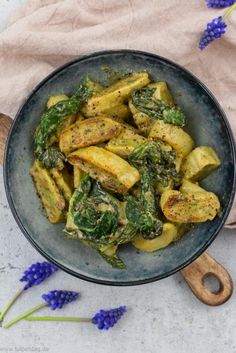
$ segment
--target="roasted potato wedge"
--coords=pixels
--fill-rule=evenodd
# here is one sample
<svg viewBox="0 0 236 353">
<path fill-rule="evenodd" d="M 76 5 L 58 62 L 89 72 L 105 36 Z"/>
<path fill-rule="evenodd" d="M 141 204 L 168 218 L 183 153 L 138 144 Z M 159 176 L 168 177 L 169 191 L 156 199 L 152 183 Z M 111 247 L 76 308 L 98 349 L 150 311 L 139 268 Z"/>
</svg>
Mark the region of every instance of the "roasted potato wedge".
<svg viewBox="0 0 236 353">
<path fill-rule="evenodd" d="M 60 94 L 58 95 L 50 96 L 47 102 L 47 108 L 49 108 L 55 105 L 56 104 L 61 101 L 68 100 L 68 96 L 64 94 Z"/>
<path fill-rule="evenodd" d="M 92 177 L 96 177 L 103 185 L 109 189 L 119 192 L 124 193 L 134 185 L 140 179 L 140 175 L 137 169 L 131 166 L 129 163 L 113 153 L 102 148 L 94 146 L 91 146 L 86 148 L 82 148 L 72 153 L 68 156 L 68 160 L 72 165 L 76 165 L 86 172 L 88 172 Z"/>
<path fill-rule="evenodd" d="M 106 110 L 123 103 L 127 102 L 133 90 L 140 88 L 146 85 L 150 82 L 147 72 L 140 72 L 138 73 L 134 73 L 120 80 L 114 84 L 105 89 L 96 95 L 92 96 L 88 101 L 84 108 L 82 110 L 85 116 L 89 116 L 97 114 L 103 114 Z"/>
<path fill-rule="evenodd" d="M 141 112 L 140 112 L 133 115 L 133 119 L 138 129 L 144 136 L 148 136 L 150 132 L 155 121 L 147 115 Z"/>
<path fill-rule="evenodd" d="M 172 190 L 174 186 L 174 183 L 171 179 L 168 184 L 169 185 L 163 186 L 160 182 L 156 182 L 154 186 L 155 190 L 155 192 L 159 195 L 160 195 L 166 191 L 168 190 Z"/>
<path fill-rule="evenodd" d="M 183 223 L 196 223 L 203 222 L 214 219 L 220 209 L 220 204 L 218 198 L 214 193 L 210 192 L 204 192 L 184 193 L 184 194 L 179 191 L 173 190 L 168 190 L 163 193 L 160 200 L 160 204 L 162 211 L 167 219 L 172 222 Z"/>
<path fill-rule="evenodd" d="M 77 166 L 85 173 L 89 174 L 92 178 L 97 180 L 101 183 L 104 188 L 111 190 L 115 192 L 123 194 L 127 192 L 127 187 L 124 186 L 118 179 L 108 172 L 97 167 L 87 162 L 85 162 L 79 159 L 75 160 L 73 157 L 73 161 L 70 163 L 76 163 L 76 167 Z"/>
<path fill-rule="evenodd" d="M 134 105 L 132 101 L 132 98 L 130 98 L 128 102 L 128 105 L 130 110 L 133 116 L 134 115 L 138 113 L 140 113 L 140 112 Z"/>
<path fill-rule="evenodd" d="M 127 105 L 123 104 L 120 104 L 113 107 L 110 107 L 110 108 L 103 111 L 103 114 L 109 117 L 123 120 L 131 116 L 131 113 Z M 92 89 L 93 93 L 93 95 L 97 95 L 95 94 L 99 93 L 104 90 L 104 87 L 100 84 L 94 81 L 92 81 L 89 77 L 87 80 L 87 85 Z M 101 115 L 100 111 L 99 113 L 90 112 L 90 115 L 86 114 L 86 117 L 93 117 Z"/>
<path fill-rule="evenodd" d="M 41 200 L 43 206 L 46 212 L 49 222 L 54 223 L 58 223 L 64 220 L 65 214 L 66 203 L 50 173 L 47 169 L 43 168 L 41 163 L 36 159 L 30 171 L 32 177 L 38 194 Z"/>
<path fill-rule="evenodd" d="M 73 167 L 74 181 L 74 188 L 77 188 L 80 184 L 81 180 L 84 175 L 84 173 L 78 166 L 74 165 Z"/>
<path fill-rule="evenodd" d="M 179 190 L 180 192 L 184 194 L 188 193 L 203 192 L 207 192 L 206 190 L 201 187 L 197 184 L 190 181 L 186 179 L 183 179 L 182 182 L 182 184 Z"/>
<path fill-rule="evenodd" d="M 159 139 L 163 141 L 168 143 L 173 149 L 175 149 L 178 154 L 184 158 L 185 157 L 192 151 L 194 144 L 194 143 L 190 135 L 186 133 L 183 129 L 177 126 L 171 124 L 165 123 L 161 120 L 157 120 L 153 125 L 149 134 L 149 138 L 154 139 Z"/>
<path fill-rule="evenodd" d="M 156 90 L 153 95 L 154 98 L 164 101 L 168 106 L 173 107 L 174 105 L 174 101 L 166 82 L 164 81 L 160 81 L 158 82 L 147 85 L 149 86 L 147 87 L 156 88 Z"/>
<path fill-rule="evenodd" d="M 117 120 L 123 121 L 128 118 L 131 117 L 131 113 L 127 105 L 125 104 L 122 104 L 115 106 L 108 109 L 104 111 L 104 114 L 112 118 L 119 119 Z"/>
<path fill-rule="evenodd" d="M 133 119 L 138 129 L 144 136 L 148 136 L 149 133 L 153 124 L 154 124 L 155 120 L 154 120 L 144 113 L 139 111 L 133 104 L 132 101 L 132 99 L 129 99 L 129 104 L 128 102 L 129 108 L 130 110 L 133 115 Z"/>
<path fill-rule="evenodd" d="M 193 180 L 194 181 L 200 180 L 206 177 L 214 170 L 219 167 L 221 163 L 219 158 L 215 152 L 211 147 L 205 146 L 199 146 L 194 149 L 186 158 L 185 162 L 183 163 L 182 170 L 184 174 L 184 178 Z"/>
<path fill-rule="evenodd" d="M 176 226 L 174 224 L 170 223 L 164 223 L 163 228 L 162 234 L 159 236 L 151 240 L 144 239 L 142 236 L 137 236 L 132 242 L 133 245 L 138 249 L 147 252 L 153 252 L 166 247 L 171 243 L 176 240 L 176 239 L 178 235 L 178 230 Z"/>
<path fill-rule="evenodd" d="M 94 95 L 102 91 L 104 88 L 101 84 L 97 82 L 92 80 L 88 77 L 86 79 L 86 83 L 87 87 L 88 87 L 92 90 L 93 94 Z"/>
<path fill-rule="evenodd" d="M 119 134 L 123 129 L 122 125 L 116 122 L 109 118 L 105 117 L 99 117 L 95 118 L 91 118 L 79 121 L 69 127 L 61 133 L 59 143 L 60 150 L 65 153 L 69 153 L 79 148 L 97 144 L 106 141 Z"/>
<path fill-rule="evenodd" d="M 127 156 L 138 146 L 146 141 L 146 139 L 133 131 L 129 129 L 124 129 L 118 136 L 114 137 L 109 141 L 105 147 L 108 150 L 122 157 L 126 157 Z"/>
<path fill-rule="evenodd" d="M 68 172 L 65 168 L 60 171 L 56 168 L 52 168 L 50 171 L 50 173 L 59 189 L 62 194 L 67 202 L 69 203 L 70 200 L 72 196 L 73 190 L 73 184 L 71 175 Z"/>
<path fill-rule="evenodd" d="M 128 119 L 132 115 L 127 105 L 125 104 L 120 104 L 111 107 L 107 109 L 104 109 L 102 113 L 100 112 L 92 113 L 88 116 L 87 114 L 86 117 L 95 117 L 103 115 L 111 118 L 116 120 L 117 121 L 122 122 L 126 119 Z"/>
</svg>

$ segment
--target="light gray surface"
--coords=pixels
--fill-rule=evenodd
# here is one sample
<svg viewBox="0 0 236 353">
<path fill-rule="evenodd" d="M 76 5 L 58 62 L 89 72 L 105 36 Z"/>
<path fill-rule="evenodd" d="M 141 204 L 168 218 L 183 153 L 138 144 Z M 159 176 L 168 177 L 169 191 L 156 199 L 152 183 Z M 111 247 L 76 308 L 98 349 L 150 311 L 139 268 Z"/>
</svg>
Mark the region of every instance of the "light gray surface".
<svg viewBox="0 0 236 353">
<path fill-rule="evenodd" d="M 7 330 L 0 329 L 0 352 L 38 352 L 63 353 L 67 351 L 71 353 L 91 353 L 96 352 L 129 353 L 133 351 L 137 353 L 203 353 L 236 353 L 236 307 L 234 294 L 230 301 L 222 306 L 214 308 L 206 306 L 198 301 L 192 294 L 179 274 L 158 282 L 142 286 L 118 288 L 91 284 L 72 277 L 60 271 L 47 282 L 36 288 L 29 290 L 17 303 L 8 314 L 7 321 L 18 314 L 40 302 L 40 294 L 54 288 L 72 289 L 81 291 L 81 299 L 61 311 L 59 315 L 90 316 L 99 308 L 108 308 L 126 304 L 129 310 L 127 314 L 113 330 L 106 332 L 101 332 L 89 324 L 65 323 L 39 323 L 21 322 Z M 24 269 L 31 263 L 43 259 L 24 237 L 15 222 L 8 207 L 3 186 L 2 169 L 0 166 L 0 285 L 0 309 L 19 286 L 18 280 Z M 218 237 L 208 251 L 229 270 L 234 280 L 236 276 L 236 235 L 234 231 L 224 231 Z M 0 0 L 0 32 L 4 27 L 12 10 L 25 0 Z M 45 310 L 40 313 L 47 315 L 49 311 Z"/>
<path fill-rule="evenodd" d="M 26 2 L 26 0 L 0 0 L 0 33 L 6 27 L 11 16 L 17 8 Z"/>
<path fill-rule="evenodd" d="M 69 323 L 57 323 L 21 322 L 7 330 L 0 328 L 0 352 L 39 352 L 60 353 L 68 351 L 72 353 L 91 353 L 95 352 L 129 353 L 135 350 L 136 353 L 196 353 L 200 352 L 209 353 L 231 353 L 236 352 L 236 342 L 235 329 L 236 325 L 235 304 L 235 293 L 229 302 L 219 307 L 209 307 L 196 300 L 179 273 L 159 282 L 141 286 L 120 288 L 104 286 L 88 283 L 72 277 L 60 270 L 51 279 L 40 286 L 31 289 L 21 298 L 8 314 L 7 321 L 22 312 L 41 302 L 40 295 L 44 292 L 53 289 L 64 289 L 79 290 L 81 294 L 81 299 L 60 311 L 58 315 L 91 316 L 97 309 L 127 305 L 129 310 L 125 316 L 113 330 L 106 332 L 100 332 L 93 326 L 89 324 Z M 0 296 L 0 308 L 19 285 L 18 280 L 22 272 L 29 264 L 43 259 L 24 237 L 15 222 L 7 204 L 3 185 L 2 168 L 0 168 L 0 280 L 1 287 Z M 234 231 L 223 230 L 208 251 L 231 272 L 233 280 L 236 276 L 236 259 L 235 255 L 236 241 L 236 235 Z M 49 314 L 48 309 L 43 309 L 40 315 Z"/>
</svg>

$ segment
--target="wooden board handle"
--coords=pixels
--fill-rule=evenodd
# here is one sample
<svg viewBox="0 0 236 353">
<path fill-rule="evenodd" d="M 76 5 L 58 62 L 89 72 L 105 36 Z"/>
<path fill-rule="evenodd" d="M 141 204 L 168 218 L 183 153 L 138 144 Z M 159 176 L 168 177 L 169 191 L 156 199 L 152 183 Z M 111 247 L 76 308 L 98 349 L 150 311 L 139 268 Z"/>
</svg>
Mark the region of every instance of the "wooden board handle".
<svg viewBox="0 0 236 353">
<path fill-rule="evenodd" d="M 200 300 L 204 303 L 208 305 L 215 306 L 220 305 L 226 302 L 231 296 L 233 292 L 233 283 L 231 277 L 225 268 L 209 255 L 206 253 L 204 253 L 193 262 L 182 270 L 181 269 L 181 273 L 194 294 Z M 204 281 L 208 275 L 214 275 L 219 282 L 220 286 L 218 292 L 215 293 L 210 291 L 204 284 Z"/>
<path fill-rule="evenodd" d="M 12 121 L 13 120 L 9 117 L 0 113 L 0 163 L 2 166 L 3 162 L 5 145 L 8 134 Z"/>
</svg>

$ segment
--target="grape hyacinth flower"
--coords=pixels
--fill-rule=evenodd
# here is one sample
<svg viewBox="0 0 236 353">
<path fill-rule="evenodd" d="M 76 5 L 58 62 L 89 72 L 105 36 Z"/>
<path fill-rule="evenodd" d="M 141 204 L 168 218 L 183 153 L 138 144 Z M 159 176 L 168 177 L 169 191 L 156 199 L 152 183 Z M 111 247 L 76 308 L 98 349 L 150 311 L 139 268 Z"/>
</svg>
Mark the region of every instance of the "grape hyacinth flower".
<svg viewBox="0 0 236 353">
<path fill-rule="evenodd" d="M 66 304 L 70 303 L 78 298 L 79 294 L 78 292 L 69 291 L 65 290 L 54 290 L 42 295 L 43 300 L 44 298 L 44 303 L 40 304 L 37 306 L 20 315 L 3 326 L 3 328 L 8 328 L 17 322 L 25 318 L 34 312 L 38 311 L 39 310 L 44 307 L 49 306 L 51 310 L 60 309 Z"/>
<path fill-rule="evenodd" d="M 228 7 L 234 4 L 235 2 L 235 0 L 206 0 L 207 7 L 210 8 L 221 8 Z"/>
<path fill-rule="evenodd" d="M 80 322 L 88 322 L 96 325 L 98 329 L 103 330 L 107 330 L 110 328 L 112 328 L 123 315 L 127 310 L 126 306 L 119 306 L 121 307 L 109 310 L 101 310 L 95 314 L 93 318 L 68 317 L 62 317 L 42 316 L 44 317 L 28 316 L 24 320 L 31 321 L 49 321 Z"/>
<path fill-rule="evenodd" d="M 44 261 L 44 262 L 39 263 L 41 262 L 34 263 L 26 270 L 25 270 L 23 275 L 21 279 L 19 280 L 22 282 L 26 282 L 26 284 L 21 288 L 18 291 L 11 299 L 5 307 L 0 314 L 0 322 L 2 321 L 8 311 L 14 303 L 24 291 L 30 288 L 35 285 L 39 285 L 41 283 L 47 278 L 49 277 L 59 269 L 54 265 L 49 262 Z"/>
<path fill-rule="evenodd" d="M 226 29 L 227 26 L 225 22 L 222 21 L 222 17 L 220 15 L 220 17 L 213 19 L 209 24 L 208 22 L 207 27 L 203 33 L 199 44 L 199 48 L 202 49 L 203 49 L 213 41 L 218 38 L 219 38 L 225 33 Z"/>
<path fill-rule="evenodd" d="M 199 47 L 201 50 L 203 49 L 213 41 L 216 39 L 220 38 L 226 31 L 226 29 L 227 25 L 225 21 L 227 18 L 236 7 L 236 2 L 234 2 L 225 13 L 224 15 L 213 19 L 212 21 L 207 24 L 207 28 L 205 30 L 202 35 L 199 43 Z"/>
<path fill-rule="evenodd" d="M 24 285 L 24 290 L 26 290 L 31 287 L 35 285 L 39 285 L 42 282 L 47 278 L 51 276 L 51 274 L 57 271 L 58 269 L 56 266 L 50 263 L 45 261 L 40 263 L 38 262 L 31 265 L 24 273 L 21 279 L 19 280 L 22 282 L 27 282 L 25 286 Z"/>
<path fill-rule="evenodd" d="M 92 323 L 96 325 L 97 325 L 98 329 L 103 329 L 107 330 L 115 325 L 117 322 L 123 315 L 126 311 L 126 307 L 124 306 L 120 306 L 119 308 L 108 310 L 101 310 L 95 314 L 95 315 L 92 319 Z"/>
</svg>

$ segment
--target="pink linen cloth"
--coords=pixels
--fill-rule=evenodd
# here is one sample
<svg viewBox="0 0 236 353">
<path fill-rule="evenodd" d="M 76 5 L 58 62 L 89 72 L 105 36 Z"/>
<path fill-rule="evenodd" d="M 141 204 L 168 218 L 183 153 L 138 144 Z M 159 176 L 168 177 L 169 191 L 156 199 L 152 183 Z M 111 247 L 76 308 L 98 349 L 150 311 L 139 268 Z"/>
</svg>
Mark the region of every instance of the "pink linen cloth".
<svg viewBox="0 0 236 353">
<path fill-rule="evenodd" d="M 25 6 L 21 7 L 5 31 L 0 34 L 0 112 L 13 117 L 22 102 L 36 84 L 57 67 L 80 55 L 107 49 L 137 49 L 154 53 L 169 58 L 190 70 L 204 82 L 215 95 L 228 116 L 235 137 L 236 135 L 236 12 L 229 16 L 227 34 L 213 43 L 203 51 L 198 50 L 199 37 L 208 22 L 215 17 L 220 16 L 225 10 L 207 9 L 204 0 L 67 0 L 28 0 Z M 227 227 L 236 227 L 236 202 L 227 221 Z"/>
</svg>

